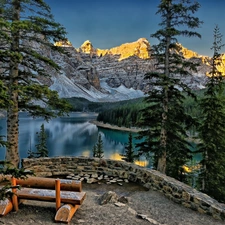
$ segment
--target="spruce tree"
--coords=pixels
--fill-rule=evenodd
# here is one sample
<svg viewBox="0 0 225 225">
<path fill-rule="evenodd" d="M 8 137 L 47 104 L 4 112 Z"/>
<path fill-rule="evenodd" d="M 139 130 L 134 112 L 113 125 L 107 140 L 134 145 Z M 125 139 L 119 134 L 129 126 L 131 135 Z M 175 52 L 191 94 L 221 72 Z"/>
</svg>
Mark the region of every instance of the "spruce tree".
<svg viewBox="0 0 225 225">
<path fill-rule="evenodd" d="M 98 140 L 95 146 L 94 147 L 94 152 L 93 156 L 99 158 L 103 158 L 104 156 L 103 143 L 102 138 L 100 133 L 98 136 Z"/>
<path fill-rule="evenodd" d="M 97 148 L 96 143 L 93 147 L 92 153 L 93 151 L 93 157 L 97 157 Z"/>
<path fill-rule="evenodd" d="M 194 37 L 192 36 L 201 37 L 194 29 L 200 27 L 201 21 L 196 17 L 192 16 L 200 7 L 198 2 L 193 3 L 189 0 L 161 0 L 157 12 L 161 17 L 160 30 L 150 36 L 158 39 L 159 44 L 152 46 L 152 53 L 151 57 L 155 60 L 155 71 L 146 74 L 145 78 L 149 85 L 149 90 L 145 101 L 148 105 L 143 111 L 143 117 L 139 125 L 148 128 L 139 133 L 139 139 L 145 138 L 145 140 L 137 146 L 139 149 L 139 154 L 146 154 L 150 152 L 154 153 L 154 167 L 161 172 L 179 179 L 182 166 L 185 162 L 191 158 L 188 141 L 186 140 L 188 126 L 194 122 L 190 116 L 186 114 L 183 105 L 185 94 L 193 95 L 189 87 L 183 81 L 186 76 L 191 76 L 191 72 L 196 71 L 197 64 L 184 59 L 182 55 L 178 54 L 181 47 L 178 43 L 177 37 L 180 36 Z"/>
<path fill-rule="evenodd" d="M 203 158 L 201 162 L 202 168 L 201 173 L 199 177 L 202 188 L 202 192 L 203 191 L 213 197 L 220 201 L 225 202 L 225 157 L 225 108 L 224 85 L 224 78 L 225 74 L 219 71 L 218 68 L 221 62 L 220 57 L 220 51 L 223 46 L 222 41 L 222 36 L 217 25 L 214 30 L 214 40 L 213 45 L 211 49 L 214 51 L 212 60 L 211 69 L 208 75 L 208 79 L 204 96 L 200 103 L 202 119 L 199 129 L 199 137 L 201 141 L 199 145 L 199 150 L 202 154 Z"/>
<path fill-rule="evenodd" d="M 0 65 L 2 69 L 0 75 L 0 80 L 4 81 L 4 84 L 7 88 L 7 93 L 8 99 L 12 102 L 7 109 L 7 140 L 8 144 L 6 152 L 6 160 L 11 161 L 14 166 L 19 166 L 19 160 L 18 138 L 19 132 L 19 120 L 18 116 L 20 110 L 29 112 L 33 116 L 41 116 L 47 119 L 52 117 L 61 115 L 69 109 L 69 105 L 65 100 L 59 99 L 57 92 L 51 90 L 45 85 L 40 84 L 39 80 L 42 78 L 51 78 L 46 69 L 59 71 L 60 67 L 48 56 L 43 54 L 42 48 L 47 49 L 49 52 L 56 51 L 63 53 L 63 49 L 54 45 L 54 42 L 65 39 L 65 30 L 60 24 L 55 22 L 51 13 L 50 7 L 42 0 L 0 0 L 1 16 L 1 20 L 4 27 L 0 34 L 1 41 L 0 54 L 1 60 Z"/>
<path fill-rule="evenodd" d="M 47 143 L 47 135 L 45 131 L 44 124 L 42 124 L 40 130 L 40 132 L 37 132 L 38 138 L 38 144 L 36 144 L 37 153 L 36 151 L 37 158 L 38 157 L 48 157 L 48 152 L 47 145 L 46 141 Z"/>
<path fill-rule="evenodd" d="M 0 110 L 2 109 L 6 109 L 7 107 L 10 103 L 10 102 L 7 97 L 7 91 L 6 87 L 5 87 L 3 82 L 0 79 Z M 0 135 L 0 147 L 5 146 L 6 146 L 7 142 L 3 139 L 4 137 L 1 133 Z M 2 128 L 0 125 L 0 130 L 1 132 Z"/>
<path fill-rule="evenodd" d="M 122 160 L 125 160 L 127 162 L 131 162 L 133 163 L 135 159 L 135 155 L 133 143 L 133 138 L 131 133 L 129 133 L 128 142 L 126 146 L 125 147 L 125 153 L 126 154 L 122 155 Z"/>
</svg>

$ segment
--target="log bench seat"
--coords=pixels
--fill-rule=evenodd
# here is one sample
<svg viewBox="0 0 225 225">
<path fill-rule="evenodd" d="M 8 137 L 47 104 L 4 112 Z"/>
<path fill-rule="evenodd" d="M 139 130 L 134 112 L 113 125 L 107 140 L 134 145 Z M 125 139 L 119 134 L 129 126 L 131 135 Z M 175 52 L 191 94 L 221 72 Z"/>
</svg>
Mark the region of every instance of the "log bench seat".
<svg viewBox="0 0 225 225">
<path fill-rule="evenodd" d="M 19 199 L 33 200 L 44 201 L 52 202 L 56 202 L 56 194 L 55 190 L 40 189 L 28 188 L 22 188 L 21 190 L 17 190 L 16 194 Z M 67 203 L 77 205 L 81 205 L 85 198 L 86 194 L 85 192 L 80 192 L 64 191 L 60 191 L 60 195 L 61 203 Z"/>
<path fill-rule="evenodd" d="M 55 221 L 60 222 L 69 223 L 72 218 L 74 214 L 85 199 L 87 193 L 80 191 L 82 190 L 81 181 L 68 180 L 64 179 L 45 178 L 37 177 L 30 177 L 25 180 L 21 179 L 16 179 L 13 177 L 11 178 L 12 190 L 13 194 L 11 199 L 9 199 L 6 201 L 0 201 L 0 215 L 5 215 L 13 209 L 18 212 L 19 208 L 19 203 L 24 200 L 32 200 L 39 201 L 56 202 L 56 210 Z"/>
</svg>

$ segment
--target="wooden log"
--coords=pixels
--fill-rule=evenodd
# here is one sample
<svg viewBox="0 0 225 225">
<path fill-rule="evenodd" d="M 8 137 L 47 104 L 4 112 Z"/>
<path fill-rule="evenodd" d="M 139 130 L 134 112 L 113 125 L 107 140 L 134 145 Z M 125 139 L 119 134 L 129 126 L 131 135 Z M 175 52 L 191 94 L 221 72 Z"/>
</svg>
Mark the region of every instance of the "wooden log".
<svg viewBox="0 0 225 225">
<path fill-rule="evenodd" d="M 2 200 L 0 200 L 0 215 L 3 216 L 4 216 L 11 211 L 12 211 L 13 207 L 13 205 L 11 200 L 7 198 L 8 199 Z"/>
<path fill-rule="evenodd" d="M 55 221 L 58 222 L 69 223 L 71 220 L 73 216 L 79 207 L 78 205 L 66 204 L 64 205 L 60 208 L 59 209 L 56 214 L 55 217 Z"/>
<path fill-rule="evenodd" d="M 39 188 L 46 189 L 50 189 L 54 190 L 55 188 L 55 179 L 53 178 L 32 177 L 31 177 L 26 178 L 28 179 L 17 179 L 17 184 L 23 187 Z M 81 181 L 70 180 L 66 179 L 60 179 L 60 188 L 61 190 L 74 191 L 81 192 L 82 188 L 82 184 Z"/>
<path fill-rule="evenodd" d="M 58 179 L 55 180 L 55 184 L 56 198 L 56 211 L 60 208 L 61 204 L 60 191 L 60 180 Z"/>
<path fill-rule="evenodd" d="M 55 190 L 38 189 L 28 188 L 22 188 L 21 190 L 17 190 L 17 195 L 19 199 L 35 200 L 40 201 L 44 201 L 55 202 L 56 200 L 56 195 Z M 81 205 L 84 200 L 86 196 L 86 193 L 84 192 L 76 192 L 64 191 L 60 191 L 61 204 L 62 203 L 67 203 L 75 205 Z"/>
<path fill-rule="evenodd" d="M 12 196 L 12 202 L 14 210 L 17 211 L 19 210 L 18 205 L 17 189 L 16 187 L 17 183 L 16 185 L 16 178 L 12 177 L 11 182 L 11 183 L 14 188 L 12 188 L 13 195 Z"/>
</svg>

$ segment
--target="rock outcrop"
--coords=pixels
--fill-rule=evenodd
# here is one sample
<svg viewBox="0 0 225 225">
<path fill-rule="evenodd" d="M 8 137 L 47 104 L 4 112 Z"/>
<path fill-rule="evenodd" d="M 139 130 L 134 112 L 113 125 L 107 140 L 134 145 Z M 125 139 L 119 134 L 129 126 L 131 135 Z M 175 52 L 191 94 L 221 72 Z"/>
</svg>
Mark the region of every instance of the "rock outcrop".
<svg viewBox="0 0 225 225">
<path fill-rule="evenodd" d="M 55 43 L 55 46 L 64 47 L 72 47 L 72 43 L 67 39 L 66 40 L 60 41 Z"/>
<path fill-rule="evenodd" d="M 92 56 L 95 55 L 99 57 L 101 57 L 107 55 L 115 55 L 119 56 L 119 60 L 122 60 L 132 56 L 136 56 L 140 58 L 141 59 L 149 59 L 150 57 L 150 44 L 146 38 L 141 38 L 136 41 L 131 43 L 127 43 L 123 44 L 120 46 L 109 49 L 101 50 L 103 49 L 95 49 L 92 44 L 89 40 L 85 41 L 78 50 L 79 52 L 89 54 Z"/>
<path fill-rule="evenodd" d="M 193 58 L 200 58 L 201 56 L 197 53 L 182 46 L 183 45 L 179 43 L 177 44 L 179 48 L 178 54 L 181 54 L 184 58 L 188 59 Z"/>
<path fill-rule="evenodd" d="M 219 59 L 219 64 L 217 66 L 218 71 L 225 75 L 225 54 L 221 54 L 220 58 Z"/>
</svg>

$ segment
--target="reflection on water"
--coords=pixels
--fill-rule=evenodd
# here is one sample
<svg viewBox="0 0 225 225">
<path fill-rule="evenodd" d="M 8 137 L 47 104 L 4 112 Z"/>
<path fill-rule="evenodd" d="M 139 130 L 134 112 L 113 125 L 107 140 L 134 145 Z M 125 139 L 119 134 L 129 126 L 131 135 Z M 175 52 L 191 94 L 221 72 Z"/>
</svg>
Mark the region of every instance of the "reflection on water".
<svg viewBox="0 0 225 225">
<path fill-rule="evenodd" d="M 128 141 L 128 137 L 129 133 L 127 132 L 99 128 L 88 121 L 96 119 L 97 114 L 92 113 L 72 113 L 67 117 L 57 118 L 53 119 L 48 122 L 45 121 L 41 118 L 34 119 L 28 116 L 24 113 L 20 113 L 19 142 L 20 158 L 26 158 L 27 156 L 28 148 L 35 152 L 37 142 L 38 142 L 36 133 L 40 131 L 40 127 L 44 122 L 45 130 L 48 136 L 47 143 L 47 149 L 48 147 L 50 157 L 57 156 L 81 156 L 92 157 L 92 150 L 97 141 L 98 135 L 100 132 L 103 140 L 104 158 L 121 160 L 120 154 L 124 154 L 125 146 Z M 6 135 L 6 119 L 0 119 L 0 128 L 1 126 L 0 135 Z M 0 148 L 0 159 L 4 159 L 5 152 L 5 148 Z M 147 166 L 148 164 L 144 159 L 137 162 L 137 164 Z"/>
<path fill-rule="evenodd" d="M 143 157 L 138 160 L 135 160 L 134 164 L 135 163 L 137 165 L 144 167 L 148 167 L 149 165 L 149 161 L 148 161 Z M 109 159 L 116 160 L 122 160 L 122 157 L 120 153 L 116 152 L 116 153 L 111 154 L 109 158 Z"/>
</svg>

